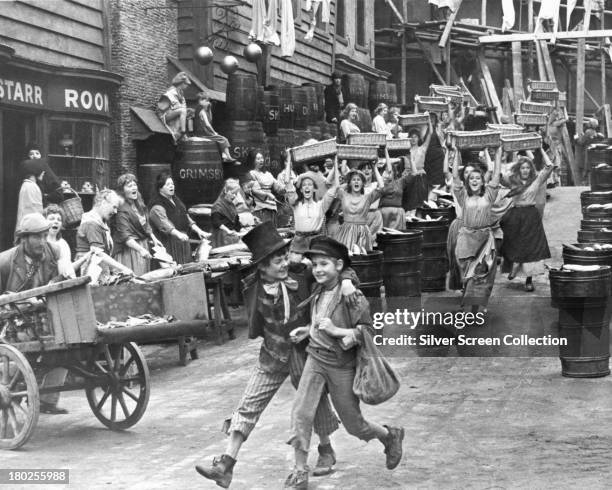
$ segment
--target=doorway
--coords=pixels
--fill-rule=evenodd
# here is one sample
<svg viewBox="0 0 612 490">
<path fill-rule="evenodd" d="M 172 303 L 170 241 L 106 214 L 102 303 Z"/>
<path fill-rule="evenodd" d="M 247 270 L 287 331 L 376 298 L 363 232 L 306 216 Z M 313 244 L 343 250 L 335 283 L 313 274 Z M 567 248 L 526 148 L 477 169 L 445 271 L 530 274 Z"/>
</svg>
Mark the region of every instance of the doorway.
<svg viewBox="0 0 612 490">
<path fill-rule="evenodd" d="M 0 188 L 2 195 L 2 205 L 0 209 L 0 250 L 5 250 L 13 246 L 14 233 L 16 221 L 18 198 L 23 176 L 20 171 L 20 162 L 26 158 L 25 153 L 27 146 L 37 141 L 36 124 L 36 116 L 25 112 L 4 110 L 0 115 L 0 127 L 1 131 L 0 146 L 2 150 L 0 154 Z"/>
</svg>

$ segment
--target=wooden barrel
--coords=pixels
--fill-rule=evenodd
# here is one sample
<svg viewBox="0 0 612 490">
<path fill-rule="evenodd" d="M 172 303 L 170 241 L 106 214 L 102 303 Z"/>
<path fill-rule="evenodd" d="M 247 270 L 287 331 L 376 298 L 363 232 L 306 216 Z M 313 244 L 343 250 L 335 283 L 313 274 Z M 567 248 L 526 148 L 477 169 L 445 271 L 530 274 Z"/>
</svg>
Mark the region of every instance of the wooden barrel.
<svg viewBox="0 0 612 490">
<path fill-rule="evenodd" d="M 389 103 L 390 105 L 394 105 L 398 103 L 398 100 L 397 87 L 395 83 L 388 83 Z"/>
<path fill-rule="evenodd" d="M 198 204 L 215 202 L 222 188 L 224 180 L 222 160 L 215 142 L 201 138 L 193 138 L 179 143 L 176 159 L 172 167 L 172 173 L 178 197 L 189 207 Z"/>
<path fill-rule="evenodd" d="M 256 75 L 247 73 L 236 73 L 229 75 L 228 79 L 226 96 L 227 98 L 226 107 L 227 119 L 237 121 L 252 121 L 256 120 L 258 103 L 257 94 L 258 87 Z"/>
<path fill-rule="evenodd" d="M 342 78 L 342 89 L 344 101 L 344 104 L 353 103 L 360 107 L 367 107 L 367 91 L 365 78 L 359 74 L 345 74 Z"/>
<path fill-rule="evenodd" d="M 138 186 L 141 194 L 146 204 L 148 204 L 152 196 L 154 196 L 157 191 L 156 186 L 156 177 L 162 172 L 172 172 L 172 165 L 168 163 L 153 163 L 151 164 L 139 164 L 137 168 Z"/>
<path fill-rule="evenodd" d="M 279 99 L 279 92 L 276 87 L 270 86 L 264 92 L 263 100 L 264 110 L 263 120 L 262 122 L 265 135 L 272 136 L 276 135 L 279 127 L 280 118 Z"/>
<path fill-rule="evenodd" d="M 293 97 L 293 101 L 295 108 L 294 130 L 306 130 L 309 122 L 310 112 L 308 97 L 308 87 L 292 87 Z"/>
<path fill-rule="evenodd" d="M 279 128 L 288 129 L 294 129 L 295 113 L 295 107 L 293 99 L 293 89 L 289 86 L 282 86 L 278 89 L 279 97 L 279 109 L 280 113 L 279 122 Z"/>
<path fill-rule="evenodd" d="M 560 357 L 563 376 L 580 378 L 601 377 L 610 374 L 609 363 L 609 332 L 610 310 L 609 306 L 612 278 L 611 268 L 607 266 L 602 266 L 596 271 L 573 271 L 551 270 L 549 275 L 552 306 L 559 308 L 559 338 L 567 340 L 567 345 L 560 345 Z"/>
<path fill-rule="evenodd" d="M 585 191 L 580 194 L 581 205 L 582 207 L 582 212 L 585 213 L 587 207 L 592 204 L 598 204 L 602 205 L 612 203 L 612 190 L 610 191 L 600 191 L 596 192 L 590 191 Z"/>
<path fill-rule="evenodd" d="M 581 230 L 600 230 L 606 228 L 612 229 L 612 220 L 606 219 L 582 219 L 581 222 Z"/>
<path fill-rule="evenodd" d="M 267 153 L 265 136 L 261 122 L 253 121 L 229 121 L 226 125 L 225 133 L 224 134 L 228 139 L 230 143 L 230 152 L 233 157 L 244 164 L 250 150 L 260 150 L 264 155 Z"/>
<path fill-rule="evenodd" d="M 437 221 L 417 221 L 407 222 L 406 226 L 409 231 L 420 230 L 423 232 L 422 252 L 423 256 L 423 266 L 421 274 L 421 290 L 430 292 L 437 291 L 444 291 L 446 288 L 446 276 L 449 266 L 446 250 L 446 245 L 448 233 L 449 221 L 445 219 Z"/>
<path fill-rule="evenodd" d="M 612 244 L 612 230 L 608 231 L 600 230 L 578 230 L 578 243 L 608 243 Z"/>
<path fill-rule="evenodd" d="M 303 84 L 301 89 L 305 92 L 307 100 L 308 112 L 307 125 L 312 125 L 317 123 L 318 119 L 318 103 L 316 91 L 315 87 L 311 85 L 307 84 Z"/>
<path fill-rule="evenodd" d="M 608 248 L 591 250 L 586 250 L 586 248 L 593 248 L 594 243 L 586 244 L 576 243 L 578 244 L 563 245 L 563 261 L 567 264 L 590 265 L 605 265 L 612 266 L 612 248 Z"/>
<path fill-rule="evenodd" d="M 367 109 L 359 107 L 357 110 L 358 118 L 356 124 L 359 128 L 361 132 L 370 133 L 372 132 L 372 119 L 370 111 Z"/>
<path fill-rule="evenodd" d="M 584 209 L 583 216 L 585 220 L 596 220 L 600 219 L 605 220 L 612 220 L 612 209 L 598 208 L 594 208 L 592 207 L 585 210 Z"/>
<path fill-rule="evenodd" d="M 602 163 L 612 165 L 612 147 L 605 144 L 592 144 L 587 147 L 587 165 L 591 170 L 598 165 Z"/>
<path fill-rule="evenodd" d="M 598 168 L 593 168 L 590 173 L 590 183 L 592 191 L 608 191 L 612 190 L 612 166 L 608 165 L 607 166 Z"/>
<path fill-rule="evenodd" d="M 311 132 L 306 129 L 307 130 L 301 130 L 295 129 L 293 133 L 294 133 L 294 146 L 298 146 L 302 145 L 308 140 L 312 138 L 312 136 Z"/>
<path fill-rule="evenodd" d="M 277 135 L 278 136 L 269 136 L 266 138 L 268 153 L 268 157 L 266 163 L 266 165 L 270 172 L 276 177 L 281 170 L 284 166 L 284 161 L 282 157 L 282 151 L 286 148 L 281 141 L 281 137 Z M 284 130 L 287 131 L 292 131 L 290 130 Z"/>
<path fill-rule="evenodd" d="M 324 85 L 317 83 L 306 83 L 302 85 L 305 87 L 313 87 L 315 92 L 315 98 L 313 106 L 311 106 L 311 111 L 314 110 L 315 118 L 312 120 L 315 122 L 323 121 L 325 118 L 325 101 L 324 92 L 325 88 Z"/>
<path fill-rule="evenodd" d="M 441 207 L 436 209 L 422 207 L 420 205 L 417 209 L 417 215 L 422 218 L 429 216 L 434 220 L 440 217 L 446 219 L 451 223 L 456 217 L 456 211 L 454 206 Z"/>
<path fill-rule="evenodd" d="M 371 111 L 374 111 L 378 105 L 378 104 L 382 103 L 389 104 L 389 96 L 388 85 L 386 81 L 379 80 L 370 83 L 368 102 L 368 105 Z"/>
<path fill-rule="evenodd" d="M 380 297 L 381 293 L 380 289 L 383 284 L 382 274 L 383 258 L 383 252 L 379 251 L 373 251 L 365 255 L 353 255 L 351 258 L 351 266 L 359 278 L 360 284 L 359 288 L 366 297 Z"/>
<path fill-rule="evenodd" d="M 411 232 L 399 234 L 385 233 L 378 233 L 377 238 L 378 247 L 383 253 L 383 279 L 386 297 L 408 297 L 421 295 L 421 273 L 423 265 L 422 245 L 423 233 L 420 229 Z"/>
</svg>

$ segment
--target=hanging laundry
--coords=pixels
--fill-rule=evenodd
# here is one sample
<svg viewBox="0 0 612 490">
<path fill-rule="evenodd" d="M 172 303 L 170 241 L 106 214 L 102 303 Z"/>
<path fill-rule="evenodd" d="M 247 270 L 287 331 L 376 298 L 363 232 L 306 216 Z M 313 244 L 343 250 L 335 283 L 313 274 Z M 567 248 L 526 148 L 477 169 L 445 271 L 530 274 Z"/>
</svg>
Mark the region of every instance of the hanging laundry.
<svg viewBox="0 0 612 490">
<path fill-rule="evenodd" d="M 502 31 L 510 30 L 514 27 L 515 21 L 515 11 L 514 7 L 513 0 L 502 0 L 503 21 L 502 26 Z"/>
<path fill-rule="evenodd" d="M 249 34 L 249 38 L 252 40 L 262 42 L 264 41 L 264 25 L 266 21 L 266 9 L 265 0 L 253 0 L 252 9 L 253 20 L 252 23 L 252 27 Z"/>
<path fill-rule="evenodd" d="M 295 32 L 292 0 L 281 0 L 281 57 L 289 57 L 293 56 L 295 49 Z"/>
<path fill-rule="evenodd" d="M 455 12 L 459 7 L 459 4 L 460 6 L 462 0 L 429 0 L 429 4 L 431 4 L 435 5 L 439 8 L 448 7 L 451 11 Z"/>
<path fill-rule="evenodd" d="M 319 8 L 321 7 L 321 17 L 322 23 L 329 23 L 330 19 L 331 0 L 306 0 L 306 10 L 311 13 L 311 22 L 310 27 L 304 38 L 307 42 L 308 41 L 312 40 L 315 30 L 317 23 L 317 16 Z"/>
<path fill-rule="evenodd" d="M 556 34 L 558 29 L 558 25 L 560 5 L 560 0 L 549 0 L 543 3 L 542 1 L 534 32 L 552 32 L 553 36 L 551 39 L 551 43 L 556 43 Z"/>
<path fill-rule="evenodd" d="M 278 0 L 269 0 L 268 8 L 265 21 L 264 28 L 264 32 L 263 41 L 267 44 L 271 44 L 276 46 L 280 46 L 280 39 L 277 32 L 278 4 Z"/>
<path fill-rule="evenodd" d="M 566 26 L 566 30 L 569 31 L 571 15 L 576 5 L 577 1 L 578 0 L 567 0 L 567 13 Z"/>
</svg>

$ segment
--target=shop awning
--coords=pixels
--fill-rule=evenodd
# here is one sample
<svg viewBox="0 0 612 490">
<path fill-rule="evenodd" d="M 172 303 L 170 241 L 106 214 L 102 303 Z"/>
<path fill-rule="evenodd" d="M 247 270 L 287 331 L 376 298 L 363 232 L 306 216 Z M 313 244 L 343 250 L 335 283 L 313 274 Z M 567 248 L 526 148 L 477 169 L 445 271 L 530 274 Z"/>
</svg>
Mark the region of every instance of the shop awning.
<svg viewBox="0 0 612 490">
<path fill-rule="evenodd" d="M 137 140 L 144 140 L 155 134 L 163 134 L 172 137 L 169 131 L 161 121 L 156 113 L 152 110 L 139 107 L 130 107 L 132 113 L 133 133 L 132 139 Z"/>
<path fill-rule="evenodd" d="M 381 79 L 386 80 L 392 75 L 390 73 L 362 63 L 348 56 L 342 55 L 336 55 L 335 64 L 335 68 L 344 73 L 356 73 L 364 75 L 368 79 Z"/>
</svg>

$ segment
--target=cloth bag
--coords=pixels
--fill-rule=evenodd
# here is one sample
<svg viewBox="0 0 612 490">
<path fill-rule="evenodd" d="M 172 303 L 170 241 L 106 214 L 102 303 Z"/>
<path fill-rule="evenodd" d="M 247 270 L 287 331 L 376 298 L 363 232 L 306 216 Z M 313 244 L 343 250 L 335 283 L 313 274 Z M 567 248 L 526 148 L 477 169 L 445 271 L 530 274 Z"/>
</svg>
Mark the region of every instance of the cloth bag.
<svg viewBox="0 0 612 490">
<path fill-rule="evenodd" d="M 384 402 L 394 396 L 399 389 L 400 383 L 397 375 L 376 346 L 370 333 L 366 329 L 362 329 L 362 335 L 363 339 L 357 355 L 357 366 L 353 386 L 353 392 L 360 400 L 367 404 L 376 405 Z"/>
</svg>

